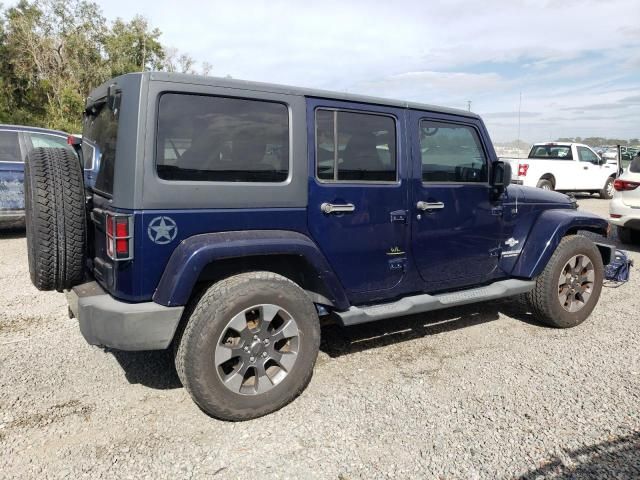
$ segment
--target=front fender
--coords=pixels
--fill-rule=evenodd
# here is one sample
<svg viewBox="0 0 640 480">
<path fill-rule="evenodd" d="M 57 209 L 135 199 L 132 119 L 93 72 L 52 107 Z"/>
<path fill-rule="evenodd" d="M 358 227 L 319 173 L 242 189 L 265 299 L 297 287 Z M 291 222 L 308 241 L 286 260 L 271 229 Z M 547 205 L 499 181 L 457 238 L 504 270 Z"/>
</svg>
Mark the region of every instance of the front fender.
<svg viewBox="0 0 640 480">
<path fill-rule="evenodd" d="M 569 209 L 549 209 L 541 213 L 528 234 L 526 241 L 511 273 L 512 276 L 522 278 L 534 278 L 542 272 L 563 237 L 569 232 L 580 230 L 591 231 L 606 236 L 609 223 L 603 218 L 591 213 Z"/>
<path fill-rule="evenodd" d="M 272 255 L 285 254 L 301 256 L 310 264 L 330 294 L 328 297 L 339 311 L 349 308 L 349 302 L 341 285 L 324 256 L 310 238 L 298 232 L 279 230 L 249 230 L 201 234 L 190 237 L 181 242 L 170 257 L 153 297 L 154 302 L 167 306 L 186 305 L 199 276 L 206 266 L 218 260 L 259 255 Z"/>
</svg>

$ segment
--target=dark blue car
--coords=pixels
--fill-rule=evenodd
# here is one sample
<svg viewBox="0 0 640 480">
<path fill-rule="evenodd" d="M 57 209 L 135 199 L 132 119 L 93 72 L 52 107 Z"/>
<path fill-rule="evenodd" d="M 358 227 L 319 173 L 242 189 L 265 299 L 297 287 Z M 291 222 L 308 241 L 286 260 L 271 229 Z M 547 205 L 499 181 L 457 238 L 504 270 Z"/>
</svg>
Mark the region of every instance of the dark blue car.
<svg viewBox="0 0 640 480">
<path fill-rule="evenodd" d="M 33 127 L 10 125 L 0 125 L 0 228 L 19 226 L 23 225 L 25 213 L 24 192 L 24 163 L 28 153 L 33 149 L 39 147 L 74 149 L 67 142 L 68 133 L 60 131 Z"/>
</svg>

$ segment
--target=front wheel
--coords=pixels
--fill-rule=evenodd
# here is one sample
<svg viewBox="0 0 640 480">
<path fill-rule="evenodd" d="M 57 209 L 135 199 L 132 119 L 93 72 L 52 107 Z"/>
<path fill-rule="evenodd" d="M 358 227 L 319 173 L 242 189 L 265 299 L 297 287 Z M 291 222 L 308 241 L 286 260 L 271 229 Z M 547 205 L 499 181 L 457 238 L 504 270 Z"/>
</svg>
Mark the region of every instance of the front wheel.
<svg viewBox="0 0 640 480">
<path fill-rule="evenodd" d="M 603 188 L 599 192 L 599 194 L 600 198 L 605 199 L 610 199 L 613 197 L 614 189 L 614 180 L 612 177 L 608 177 L 608 178 Z"/>
<path fill-rule="evenodd" d="M 541 322 L 552 327 L 563 328 L 575 327 L 588 318 L 598 302 L 602 287 L 604 272 L 604 267 L 600 253 L 594 243 L 585 237 L 577 235 L 573 235 L 563 238 L 541 275 L 537 278 L 534 289 L 526 295 L 527 301 L 535 317 Z"/>
<path fill-rule="evenodd" d="M 175 362 L 178 375 L 182 383 L 197 405 L 208 414 L 221 419 L 234 421 L 251 419 L 270 413 L 284 406 L 302 392 L 310 380 L 319 349 L 320 337 L 319 319 L 314 305 L 300 287 L 286 278 L 271 272 L 250 272 L 232 276 L 213 285 L 203 294 L 187 320 L 182 336 L 178 339 Z"/>
</svg>

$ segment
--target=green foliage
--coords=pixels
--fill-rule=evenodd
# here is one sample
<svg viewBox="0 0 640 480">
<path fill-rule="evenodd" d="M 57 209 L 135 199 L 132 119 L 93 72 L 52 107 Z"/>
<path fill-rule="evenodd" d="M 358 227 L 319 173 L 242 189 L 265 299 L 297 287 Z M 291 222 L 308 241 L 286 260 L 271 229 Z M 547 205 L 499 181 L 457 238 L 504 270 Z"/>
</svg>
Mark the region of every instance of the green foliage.
<svg viewBox="0 0 640 480">
<path fill-rule="evenodd" d="M 130 21 L 117 19 L 109 25 L 97 4 L 83 0 L 49 0 L 39 1 L 20 0 L 17 5 L 5 9 L 0 3 L 0 122 L 40 126 L 74 132 L 80 131 L 85 98 L 92 89 L 111 78 L 125 73 L 149 70 L 180 71 L 194 73 L 194 60 L 189 56 L 164 47 L 160 41 L 161 32 L 156 28 L 152 28 L 144 17 L 136 16 Z M 203 67 L 206 75 L 211 67 L 205 63 Z"/>
</svg>

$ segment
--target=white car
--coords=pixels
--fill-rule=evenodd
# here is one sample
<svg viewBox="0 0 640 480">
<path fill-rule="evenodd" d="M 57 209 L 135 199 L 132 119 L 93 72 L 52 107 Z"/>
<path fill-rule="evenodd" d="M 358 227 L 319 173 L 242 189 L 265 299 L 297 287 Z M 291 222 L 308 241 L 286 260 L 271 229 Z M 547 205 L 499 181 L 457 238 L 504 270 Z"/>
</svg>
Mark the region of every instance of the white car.
<svg viewBox="0 0 640 480">
<path fill-rule="evenodd" d="M 619 238 L 623 243 L 640 243 L 640 156 L 636 156 L 627 169 L 614 183 L 614 195 L 609 207 L 610 213 L 610 223 L 617 226 L 617 230 Z"/>
<path fill-rule="evenodd" d="M 573 191 L 597 193 L 603 198 L 608 199 L 612 197 L 614 191 L 613 184 L 618 172 L 618 163 L 617 159 L 609 161 L 603 159 L 589 146 L 577 143 L 553 142 L 555 143 L 537 143 L 533 145 L 527 159 L 503 159 L 510 162 L 514 173 L 513 182 L 522 185 L 566 192 Z"/>
</svg>

